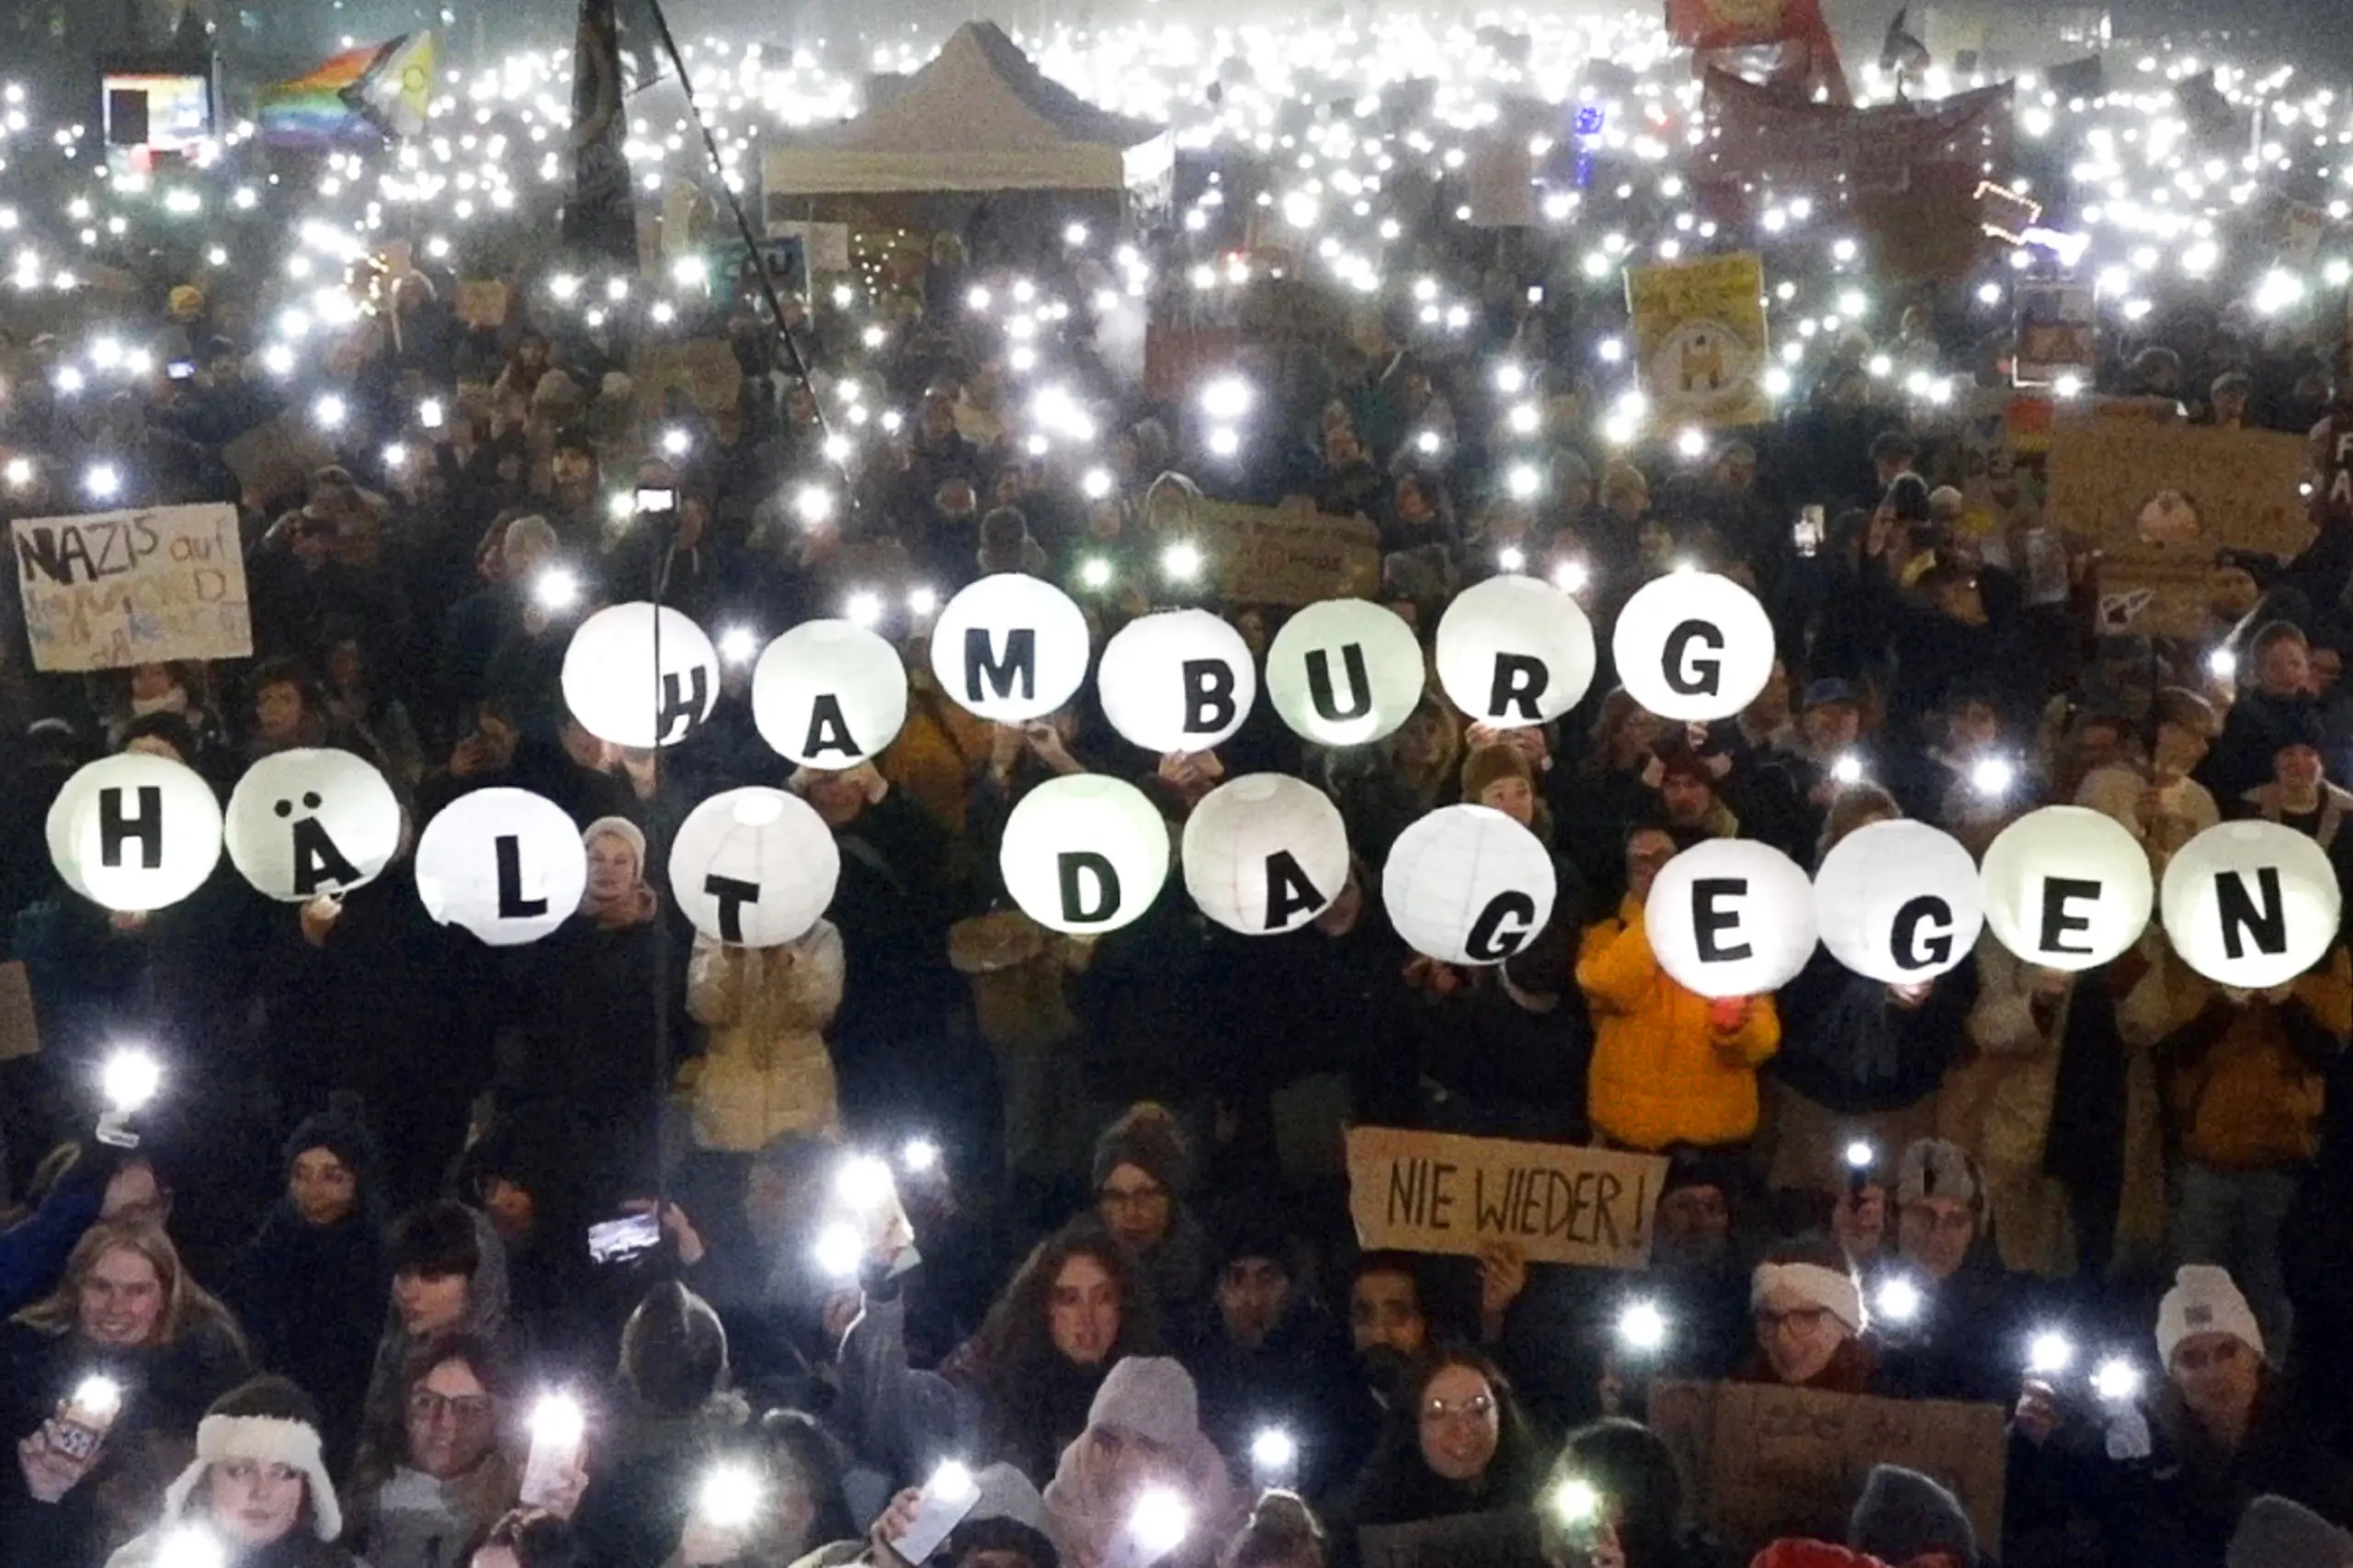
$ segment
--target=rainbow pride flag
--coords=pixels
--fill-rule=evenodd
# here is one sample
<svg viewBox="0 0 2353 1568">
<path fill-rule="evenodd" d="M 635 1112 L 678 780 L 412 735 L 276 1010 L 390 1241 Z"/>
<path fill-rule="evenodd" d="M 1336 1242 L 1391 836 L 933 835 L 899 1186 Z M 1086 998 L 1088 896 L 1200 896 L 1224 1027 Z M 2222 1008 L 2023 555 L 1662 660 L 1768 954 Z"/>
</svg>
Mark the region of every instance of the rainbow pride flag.
<svg viewBox="0 0 2353 1568">
<path fill-rule="evenodd" d="M 384 139 L 417 135 L 424 128 L 434 77 L 437 40 L 432 31 L 402 35 L 385 43 L 339 53 L 300 77 L 264 87 L 259 95 L 257 121 L 263 144 L 282 150 L 319 152 L 380 144 Z"/>
</svg>

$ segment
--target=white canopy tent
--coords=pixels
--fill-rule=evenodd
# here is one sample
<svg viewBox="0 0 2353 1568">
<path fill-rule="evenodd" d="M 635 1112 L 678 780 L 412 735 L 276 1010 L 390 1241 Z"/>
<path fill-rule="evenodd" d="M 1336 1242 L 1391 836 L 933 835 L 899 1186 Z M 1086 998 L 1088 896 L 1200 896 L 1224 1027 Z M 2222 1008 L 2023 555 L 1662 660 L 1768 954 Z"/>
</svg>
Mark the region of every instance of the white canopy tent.
<svg viewBox="0 0 2353 1568">
<path fill-rule="evenodd" d="M 1159 196 L 1173 175 L 1173 142 L 1165 129 L 1099 110 L 1047 76 L 993 23 L 972 22 L 957 29 L 938 56 L 912 76 L 901 91 L 852 121 L 801 136 L 767 153 L 762 169 L 769 217 L 790 216 L 806 199 L 898 194 L 1057 191 Z"/>
</svg>

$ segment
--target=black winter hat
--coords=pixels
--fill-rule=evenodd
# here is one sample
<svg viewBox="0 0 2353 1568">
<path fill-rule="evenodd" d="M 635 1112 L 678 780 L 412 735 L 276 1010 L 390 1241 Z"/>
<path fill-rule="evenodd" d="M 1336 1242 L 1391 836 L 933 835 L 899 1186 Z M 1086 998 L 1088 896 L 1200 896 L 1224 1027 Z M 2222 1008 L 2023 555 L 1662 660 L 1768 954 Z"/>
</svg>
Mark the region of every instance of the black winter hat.
<svg viewBox="0 0 2353 1568">
<path fill-rule="evenodd" d="M 325 1148 L 356 1175 L 363 1193 L 370 1187 L 381 1165 L 376 1142 L 367 1121 L 363 1102 L 358 1095 L 346 1091 L 333 1093 L 328 1107 L 305 1118 L 283 1145 L 282 1161 L 290 1169 L 299 1155 L 310 1150 Z"/>
<path fill-rule="evenodd" d="M 1191 1188 L 1194 1163 L 1188 1140 L 1174 1114 L 1157 1102 L 1141 1101 L 1132 1106 L 1099 1136 L 1094 1153 L 1091 1170 L 1093 1187 L 1099 1191 L 1118 1166 L 1125 1163 L 1143 1170 L 1172 1195 L 1182 1196 Z"/>
<path fill-rule="evenodd" d="M 1955 1494 L 1919 1471 L 1882 1463 L 1873 1468 L 1850 1519 L 1847 1544 L 1851 1549 L 1897 1564 L 1934 1553 L 1944 1553 L 1965 1568 L 1972 1568 L 1978 1560 L 1978 1543 L 1972 1524 Z"/>
</svg>

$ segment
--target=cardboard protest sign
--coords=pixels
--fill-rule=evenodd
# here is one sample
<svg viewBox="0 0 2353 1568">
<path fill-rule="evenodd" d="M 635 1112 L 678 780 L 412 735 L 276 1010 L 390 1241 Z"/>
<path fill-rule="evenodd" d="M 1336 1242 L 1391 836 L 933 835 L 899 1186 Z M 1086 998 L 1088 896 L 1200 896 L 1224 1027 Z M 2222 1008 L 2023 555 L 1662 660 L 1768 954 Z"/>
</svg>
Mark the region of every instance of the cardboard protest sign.
<svg viewBox="0 0 2353 1568">
<path fill-rule="evenodd" d="M 2068 375 L 2088 386 L 2096 371 L 2097 334 L 2095 285 L 2061 280 L 2028 280 L 2016 285 L 2016 347 L 2013 380 L 2018 387 L 2049 385 Z"/>
<path fill-rule="evenodd" d="M 1544 1568 L 1538 1522 L 1531 1512 L 1500 1510 L 1443 1517 L 1408 1525 L 1361 1528 L 1358 1532 L 1362 1568 Z"/>
<path fill-rule="evenodd" d="M 1472 225 L 1483 228 L 1530 227 L 1537 222 L 1532 159 L 1528 137 L 1507 131 L 1490 133 L 1473 145 L 1468 164 L 1466 202 Z"/>
<path fill-rule="evenodd" d="M 684 391 L 705 415 L 714 417 L 735 413 L 744 376 L 732 346 L 723 339 L 699 338 L 683 341 L 650 344 L 642 350 L 633 377 L 641 408 L 660 409 L 664 395 L 674 388 Z"/>
<path fill-rule="evenodd" d="M 310 423 L 290 409 L 233 438 L 222 450 L 222 460 L 238 481 L 249 503 L 263 509 L 306 486 L 313 472 L 335 461 L 334 452 Z"/>
<path fill-rule="evenodd" d="M 767 222 L 767 233 L 769 238 L 796 240 L 801 244 L 808 268 L 812 273 L 841 273 L 850 270 L 850 229 L 847 223 L 771 219 Z"/>
<path fill-rule="evenodd" d="M 1573 1145 L 1516 1142 L 1381 1128 L 1353 1128 L 1347 1135 L 1351 1210 L 1360 1244 L 1365 1247 L 1467 1255 L 1499 1241 L 1521 1246 L 1530 1261 L 1620 1267 L 1640 1267 L 1649 1257 L 1652 1212 L 1668 1165 L 1663 1157 Z"/>
<path fill-rule="evenodd" d="M 1154 495 L 1146 525 L 1165 540 L 1188 540 L 1199 550 L 1222 595 L 1233 602 L 1299 606 L 1327 598 L 1371 597 L 1381 582 L 1378 528 L 1363 518 L 1324 516 L 1296 497 L 1277 508 L 1212 501 L 1165 486 Z"/>
<path fill-rule="evenodd" d="M 0 1062 L 39 1054 L 40 1047 L 38 1021 L 26 964 L 20 960 L 0 964 Z"/>
<path fill-rule="evenodd" d="M 1999 1540 L 2006 1485 L 2006 1413 L 2000 1405 L 1881 1399 L 1771 1385 L 1660 1381 L 1651 1385 L 1648 1424 L 1668 1445 L 1697 1499 L 1699 1518 L 1743 1560 L 1775 1540 L 1792 1536 L 1844 1540 L 1848 1518 L 1874 1464 L 1892 1463 L 1924 1471 L 1955 1493 L 1983 1540 Z"/>
<path fill-rule="evenodd" d="M 1628 267 L 1626 280 L 1639 375 L 1656 418 L 1668 424 L 1743 425 L 1768 421 L 1774 412 L 1761 382 L 1768 351 L 1762 260 L 1752 252 L 1685 262 Z"/>
<path fill-rule="evenodd" d="M 454 300 L 454 311 L 460 320 L 473 328 L 495 328 L 506 324 L 509 310 L 509 289 L 503 280 L 461 280 L 457 284 Z"/>
<path fill-rule="evenodd" d="M 49 672 L 81 672 L 156 662 L 246 657 L 253 652 L 247 591 L 236 509 L 226 506 L 201 506 L 16 520 L 11 529 L 28 636 L 35 668 Z"/>
<path fill-rule="evenodd" d="M 2199 635 L 2230 614 L 2244 594 L 2243 572 L 2214 565 L 2218 550 L 2243 550 L 2291 557 L 2304 547 L 2312 532 L 2300 486 L 2308 469 L 2304 440 L 2290 434 L 2159 424 L 2133 418 L 2096 417 L 2083 422 L 2062 422 L 2052 431 L 2045 516 L 2051 523 L 2102 553 L 2097 629 L 2104 633 Z"/>
</svg>

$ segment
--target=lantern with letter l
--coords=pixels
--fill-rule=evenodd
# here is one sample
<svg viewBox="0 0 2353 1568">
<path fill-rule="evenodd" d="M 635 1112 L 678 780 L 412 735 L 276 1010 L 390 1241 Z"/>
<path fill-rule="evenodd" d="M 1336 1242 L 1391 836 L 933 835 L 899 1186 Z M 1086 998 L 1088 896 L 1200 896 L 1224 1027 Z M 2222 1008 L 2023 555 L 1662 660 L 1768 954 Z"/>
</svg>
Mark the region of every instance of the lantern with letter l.
<svg viewBox="0 0 2353 1568">
<path fill-rule="evenodd" d="M 586 851 L 570 815 L 543 797 L 517 788 L 488 788 L 460 795 L 428 823 L 417 844 L 415 879 L 420 900 L 436 923 L 461 926 L 490 946 L 520 946 L 549 935 L 577 911 L 586 886 Z"/>
</svg>

